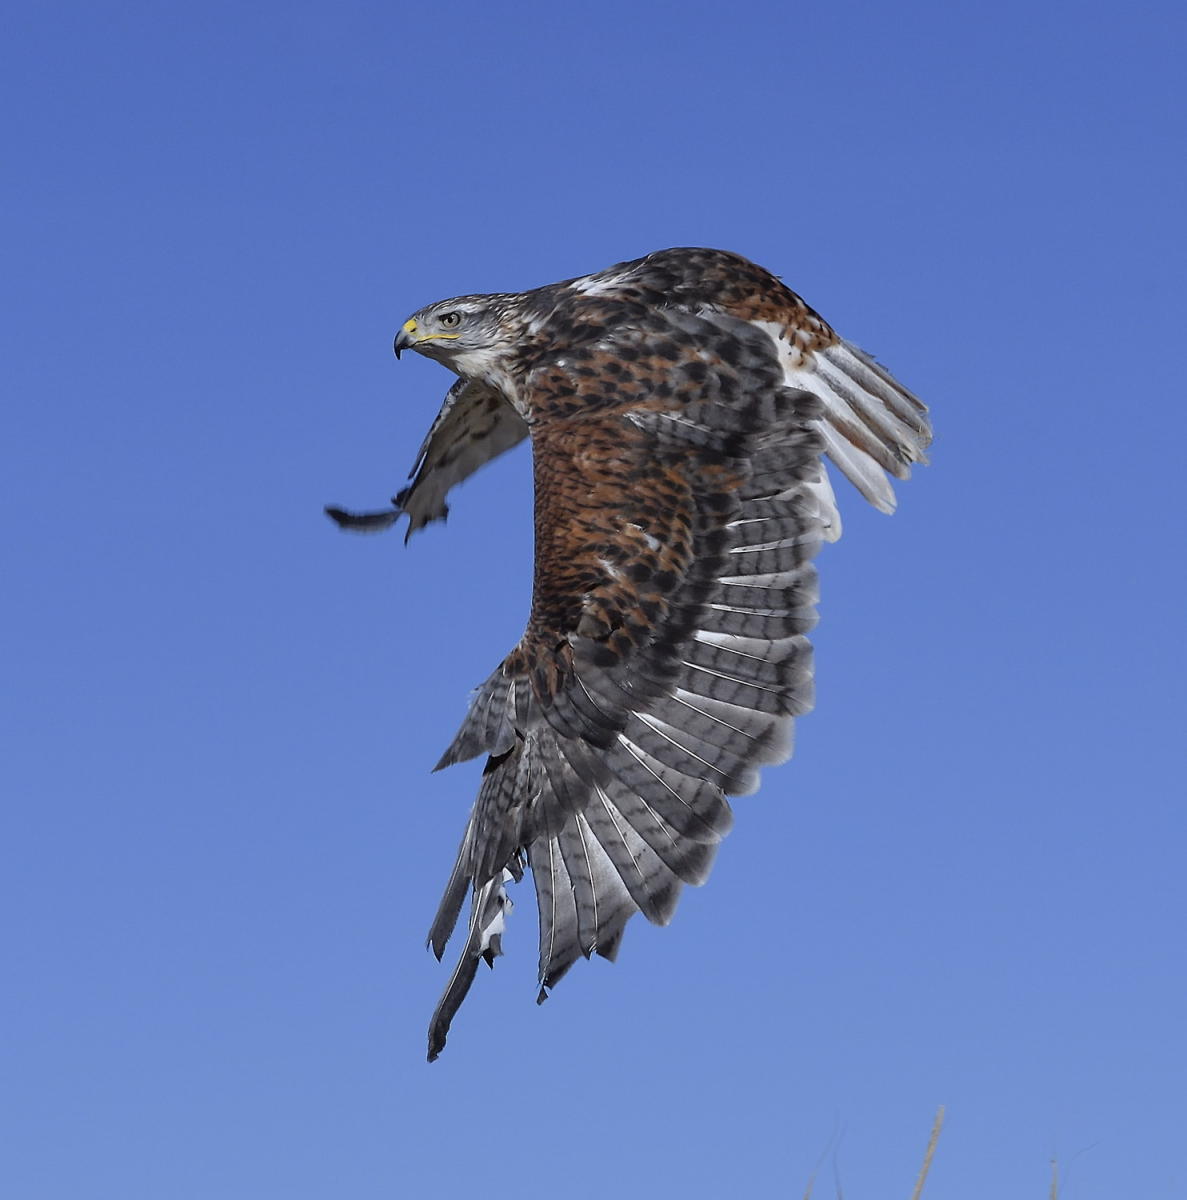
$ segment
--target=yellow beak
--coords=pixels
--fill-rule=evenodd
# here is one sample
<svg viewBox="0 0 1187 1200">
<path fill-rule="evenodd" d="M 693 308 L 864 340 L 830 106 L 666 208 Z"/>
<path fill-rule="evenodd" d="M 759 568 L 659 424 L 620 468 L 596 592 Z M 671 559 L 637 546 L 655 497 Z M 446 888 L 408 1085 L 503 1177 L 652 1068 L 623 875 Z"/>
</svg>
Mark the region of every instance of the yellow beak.
<svg viewBox="0 0 1187 1200">
<path fill-rule="evenodd" d="M 396 336 L 393 347 L 396 358 L 399 359 L 402 350 L 414 347 L 419 338 L 418 333 L 418 326 L 415 319 L 410 319 L 405 322 Z"/>
</svg>

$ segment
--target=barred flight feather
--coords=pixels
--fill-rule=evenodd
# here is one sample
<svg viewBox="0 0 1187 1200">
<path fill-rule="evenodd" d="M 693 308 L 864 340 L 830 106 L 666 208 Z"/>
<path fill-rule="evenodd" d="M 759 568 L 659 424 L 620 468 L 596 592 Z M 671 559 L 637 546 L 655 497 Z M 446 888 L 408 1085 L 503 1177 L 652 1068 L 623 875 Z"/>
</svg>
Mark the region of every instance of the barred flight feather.
<svg viewBox="0 0 1187 1200">
<path fill-rule="evenodd" d="M 627 892 L 632 904 L 652 923 L 664 925 L 671 919 L 679 892 L 680 880 L 642 836 L 623 816 L 602 789 L 595 789 L 591 805 L 583 815 Z M 604 958 L 616 953 L 621 936 L 620 932 L 611 938 L 609 948 L 597 947 Z"/>
<path fill-rule="evenodd" d="M 733 823 L 732 813 L 720 790 L 699 776 L 691 776 L 664 763 L 622 734 L 607 759 L 613 779 L 625 789 L 636 795 L 647 795 L 656 814 L 682 836 L 699 842 L 716 843 L 728 833 Z"/>
</svg>

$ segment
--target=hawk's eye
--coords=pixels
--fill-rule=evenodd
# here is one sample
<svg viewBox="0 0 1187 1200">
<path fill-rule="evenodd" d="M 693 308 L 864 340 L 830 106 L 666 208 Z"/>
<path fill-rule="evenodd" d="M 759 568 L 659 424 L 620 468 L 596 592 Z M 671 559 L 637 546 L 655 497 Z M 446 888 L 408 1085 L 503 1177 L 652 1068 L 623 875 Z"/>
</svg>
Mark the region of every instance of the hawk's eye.
<svg viewBox="0 0 1187 1200">
<path fill-rule="evenodd" d="M 454 311 L 450 311 L 441 314 L 439 318 L 440 324 L 446 328 L 454 328 L 461 324 L 462 317 L 461 313 Z"/>
</svg>

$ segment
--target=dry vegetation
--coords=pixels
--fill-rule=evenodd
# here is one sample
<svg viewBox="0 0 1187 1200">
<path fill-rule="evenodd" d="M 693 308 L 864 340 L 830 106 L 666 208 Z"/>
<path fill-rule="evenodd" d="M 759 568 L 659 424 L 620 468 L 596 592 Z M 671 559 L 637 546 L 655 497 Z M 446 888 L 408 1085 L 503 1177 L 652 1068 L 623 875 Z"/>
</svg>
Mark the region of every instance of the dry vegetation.
<svg viewBox="0 0 1187 1200">
<path fill-rule="evenodd" d="M 944 1120 L 945 1110 L 942 1104 L 937 1111 L 926 1148 L 923 1160 L 910 1200 L 921 1200 Z M 1058 1161 L 1053 1158 L 1051 1162 L 1051 1181 L 1048 1200 L 1059 1200 Z M 803 1200 L 812 1200 L 812 1194 L 815 1183 L 815 1173 L 809 1181 Z M 845 1200 L 839 1182 L 837 1188 L 837 1200 Z"/>
<path fill-rule="evenodd" d="M 943 1123 L 945 1111 L 942 1105 L 937 1110 L 921 1167 L 910 1200 L 921 1200 L 925 1183 L 934 1155 Z M 804 1200 L 811 1200 L 816 1177 L 813 1175 L 804 1194 Z M 837 1200 L 845 1200 L 838 1182 L 837 1189 Z M 1050 1200 L 1057 1200 L 1054 1184 Z"/>
</svg>

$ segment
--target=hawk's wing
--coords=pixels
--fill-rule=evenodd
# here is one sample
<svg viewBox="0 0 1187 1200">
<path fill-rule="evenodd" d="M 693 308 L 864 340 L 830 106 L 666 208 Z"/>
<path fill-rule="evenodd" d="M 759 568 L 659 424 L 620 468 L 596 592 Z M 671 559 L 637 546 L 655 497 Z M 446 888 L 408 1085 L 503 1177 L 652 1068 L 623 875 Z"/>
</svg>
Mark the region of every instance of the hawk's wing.
<svg viewBox="0 0 1187 1200">
<path fill-rule="evenodd" d="M 499 390 L 479 381 L 459 379 L 451 388 L 420 449 L 408 486 L 395 495 L 392 508 L 366 513 L 353 513 L 337 508 L 327 508 L 327 512 L 341 527 L 366 532 L 388 529 L 404 512 L 410 517 L 405 539 L 431 521 L 444 519 L 449 511 L 444 498 L 450 489 L 492 459 L 515 446 L 527 435 L 527 425 Z"/>
<path fill-rule="evenodd" d="M 472 899 L 468 941 L 429 1030 L 429 1058 L 436 1057 L 478 965 L 498 955 L 507 900 L 503 884 L 531 864 L 539 903 L 541 999 L 579 956 L 614 956 L 626 922 L 637 910 L 661 925 L 671 918 L 682 883 L 701 884 L 732 818 L 725 796 L 755 789 L 758 768 L 788 755 L 792 720 L 812 704 L 811 648 L 805 635 L 815 622 L 816 576 L 811 560 L 836 516 L 822 466 L 821 400 L 802 388 L 786 386 L 778 348 L 764 328 L 719 312 L 696 314 L 671 308 L 621 322 L 601 339 L 544 359 L 528 379 L 536 483 L 536 572 L 532 612 L 524 639 L 481 688 L 442 766 L 485 752 L 491 755 L 430 940 L 439 958 L 469 891 Z"/>
</svg>

